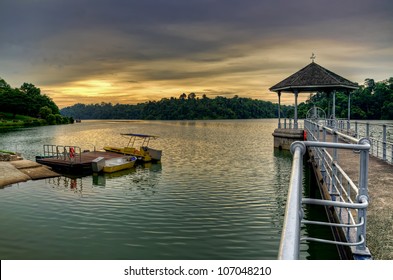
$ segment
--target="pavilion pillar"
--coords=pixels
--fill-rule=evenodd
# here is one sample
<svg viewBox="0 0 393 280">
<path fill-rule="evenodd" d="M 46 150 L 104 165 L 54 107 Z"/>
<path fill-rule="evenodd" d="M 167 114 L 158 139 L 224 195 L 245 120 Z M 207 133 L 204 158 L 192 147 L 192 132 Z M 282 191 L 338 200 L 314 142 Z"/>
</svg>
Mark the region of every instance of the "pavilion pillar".
<svg viewBox="0 0 393 280">
<path fill-rule="evenodd" d="M 294 93 L 295 97 L 295 101 L 294 116 L 294 129 L 298 129 L 298 114 L 297 110 L 298 102 L 298 90 L 295 90 Z"/>
<path fill-rule="evenodd" d="M 335 129 L 336 129 L 337 124 L 336 120 L 335 107 L 336 96 L 336 92 L 337 91 L 333 90 L 332 103 L 332 124 L 331 124 L 334 130 Z"/>
<path fill-rule="evenodd" d="M 281 91 L 279 91 L 277 92 L 278 96 L 278 128 L 281 128 L 281 115 L 280 117 L 281 113 L 280 111 L 281 97 Z"/>
<path fill-rule="evenodd" d="M 328 106 L 327 111 L 327 118 L 330 119 L 331 115 L 331 105 L 330 92 L 325 93 L 327 94 L 327 99 L 328 101 L 327 108 Z"/>
<path fill-rule="evenodd" d="M 336 117 L 335 116 L 335 105 L 336 91 L 333 91 L 332 104 L 332 117 L 334 121 Z"/>
<path fill-rule="evenodd" d="M 352 92 L 348 91 L 348 112 L 347 127 L 348 132 L 350 128 L 350 117 L 351 109 L 350 105 L 351 101 L 351 93 Z"/>
</svg>

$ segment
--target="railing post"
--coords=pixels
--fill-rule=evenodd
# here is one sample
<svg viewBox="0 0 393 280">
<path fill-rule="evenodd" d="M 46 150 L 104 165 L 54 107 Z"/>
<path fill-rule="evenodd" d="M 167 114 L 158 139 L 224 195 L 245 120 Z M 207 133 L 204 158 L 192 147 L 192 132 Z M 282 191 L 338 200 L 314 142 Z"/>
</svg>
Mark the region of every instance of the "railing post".
<svg viewBox="0 0 393 280">
<path fill-rule="evenodd" d="M 383 148 L 383 160 L 386 161 L 386 139 L 387 141 L 386 136 L 386 124 L 383 124 L 383 138 L 382 142 Z"/>
<path fill-rule="evenodd" d="M 326 177 L 325 160 L 325 152 L 322 148 L 321 150 L 322 156 L 321 173 L 322 177 L 324 182 L 326 182 Z M 326 142 L 326 129 L 325 124 L 322 128 L 323 132 L 322 137 L 322 141 L 325 142 Z"/>
<path fill-rule="evenodd" d="M 297 109 L 298 105 L 298 92 L 296 89 L 294 92 L 295 98 L 294 115 L 294 129 L 298 129 L 298 107 Z"/>
<path fill-rule="evenodd" d="M 287 199 L 283 229 L 282 231 L 278 259 L 285 260 L 293 260 L 299 258 L 300 242 L 300 230 L 302 215 L 301 200 L 302 202 L 302 184 L 303 162 L 303 156 L 306 150 L 306 146 L 303 142 L 297 141 L 291 144 L 290 149 L 293 156 L 292 170 L 291 174 Z"/>
<path fill-rule="evenodd" d="M 363 199 L 368 199 L 368 174 L 369 154 L 369 150 L 360 150 L 360 160 L 359 183 L 359 193 L 357 198 L 357 202 L 361 203 Z M 358 224 L 363 220 L 364 224 L 357 229 L 357 241 L 360 242 L 362 235 L 365 241 L 355 248 L 359 251 L 366 251 L 366 208 L 358 210 Z M 370 144 L 369 139 L 363 138 L 359 141 L 359 144 Z"/>
<path fill-rule="evenodd" d="M 358 124 L 356 120 L 355 123 L 355 137 L 358 137 Z"/>
<path fill-rule="evenodd" d="M 285 118 L 284 121 L 284 129 L 288 128 L 287 127 L 287 118 Z"/>
<path fill-rule="evenodd" d="M 337 168 L 335 164 L 338 162 L 338 155 L 337 148 L 333 148 L 333 157 L 332 174 L 332 185 L 331 183 L 332 188 L 333 189 L 329 190 L 332 194 L 335 191 L 336 187 L 336 182 Z M 335 130 L 333 134 L 333 141 L 334 143 L 338 143 L 338 135 Z M 335 196 L 334 197 L 333 195 L 332 200 L 335 200 Z"/>
<path fill-rule="evenodd" d="M 369 124 L 367 121 L 366 126 L 366 138 L 369 138 L 370 137 L 369 132 Z"/>
<path fill-rule="evenodd" d="M 350 132 L 350 126 L 351 128 L 350 123 L 350 122 L 348 119 L 347 124 L 347 132 L 348 136 Z"/>
<path fill-rule="evenodd" d="M 281 126 L 281 107 L 280 109 L 281 105 L 281 91 L 279 91 L 277 92 L 278 96 L 278 127 L 280 130 Z"/>
<path fill-rule="evenodd" d="M 391 162 L 393 165 L 393 143 L 391 146 Z"/>
</svg>

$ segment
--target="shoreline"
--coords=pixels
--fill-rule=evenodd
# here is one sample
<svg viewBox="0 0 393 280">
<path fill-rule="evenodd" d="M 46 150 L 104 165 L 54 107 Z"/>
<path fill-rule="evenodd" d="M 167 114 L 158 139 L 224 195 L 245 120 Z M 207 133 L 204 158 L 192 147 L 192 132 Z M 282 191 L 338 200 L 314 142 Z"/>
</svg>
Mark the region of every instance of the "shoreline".
<svg viewBox="0 0 393 280">
<path fill-rule="evenodd" d="M 0 189 L 10 185 L 18 183 L 25 182 L 31 180 L 35 180 L 61 176 L 59 174 L 53 171 L 46 166 L 40 164 L 29 160 L 21 159 L 16 160 L 8 161 L 0 161 Z"/>
</svg>

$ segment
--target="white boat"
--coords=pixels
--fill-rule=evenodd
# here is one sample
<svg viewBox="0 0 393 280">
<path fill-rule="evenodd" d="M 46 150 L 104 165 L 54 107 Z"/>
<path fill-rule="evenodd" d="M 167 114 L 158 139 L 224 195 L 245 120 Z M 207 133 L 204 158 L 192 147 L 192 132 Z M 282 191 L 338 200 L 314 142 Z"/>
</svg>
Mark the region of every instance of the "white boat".
<svg viewBox="0 0 393 280">
<path fill-rule="evenodd" d="M 137 159 L 136 157 L 121 157 L 117 158 L 114 158 L 106 160 L 105 159 L 105 164 L 103 168 L 103 172 L 106 173 L 111 173 L 123 170 L 132 168 L 134 166 Z"/>
</svg>

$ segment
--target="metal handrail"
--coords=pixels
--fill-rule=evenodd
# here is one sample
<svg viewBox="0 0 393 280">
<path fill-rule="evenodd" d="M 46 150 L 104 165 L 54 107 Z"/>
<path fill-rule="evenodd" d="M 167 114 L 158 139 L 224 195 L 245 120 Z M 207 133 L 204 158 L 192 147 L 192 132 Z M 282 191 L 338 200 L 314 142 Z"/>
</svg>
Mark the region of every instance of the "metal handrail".
<svg viewBox="0 0 393 280">
<path fill-rule="evenodd" d="M 368 122 L 364 122 L 354 121 L 355 127 L 354 134 L 359 137 L 360 135 L 359 124 L 360 124 L 365 126 L 362 135 L 367 138 L 371 140 L 371 154 L 376 157 L 383 160 L 388 163 L 393 164 L 393 143 L 387 140 L 387 128 L 392 128 L 393 125 L 387 124 L 373 124 Z M 378 138 L 372 137 L 374 133 L 380 134 Z M 381 145 L 381 153 L 378 153 Z M 380 127 L 377 129 L 373 129 L 373 127 Z M 382 130 L 380 129 L 382 126 Z M 390 154 L 389 152 L 390 149 Z M 389 159 L 390 156 L 390 161 Z"/>
<path fill-rule="evenodd" d="M 338 227 L 355 228 L 361 226 L 363 226 L 364 222 L 364 219 L 361 219 L 361 222 L 357 224 L 356 223 L 350 224 L 343 224 L 331 223 L 318 221 L 302 220 L 302 224 L 322 225 L 325 225 L 333 227 Z"/>
<path fill-rule="evenodd" d="M 363 236 L 361 236 L 360 239 L 360 241 L 356 242 L 342 242 L 330 240 L 322 239 L 318 238 L 306 237 L 301 238 L 301 241 L 313 241 L 318 242 L 331 244 L 335 245 L 348 246 L 358 246 L 364 244 L 365 240 Z"/>
<path fill-rule="evenodd" d="M 369 138 L 371 142 L 371 154 L 389 163 L 393 164 L 393 143 L 388 141 L 386 141 L 371 137 L 369 137 Z M 388 149 L 389 151 L 388 145 L 390 148 L 391 153 L 390 156 L 388 154 Z M 381 146 L 381 154 L 379 151 Z M 390 157 L 390 162 L 387 158 Z"/>
<path fill-rule="evenodd" d="M 370 142 L 368 139 L 364 138 L 359 139 L 342 133 L 337 131 L 333 128 L 328 130 L 333 136 L 334 142 L 340 147 L 343 143 L 338 143 L 338 136 L 346 141 L 359 144 L 358 148 L 353 149 L 360 154 L 360 161 L 359 184 L 359 188 L 355 187 L 359 190 L 355 192 L 357 202 L 361 202 L 361 199 L 368 198 L 367 186 L 368 174 L 368 158 L 370 146 Z M 325 177 L 331 177 L 330 188 L 329 192 L 336 192 L 335 194 L 339 200 L 353 203 L 351 192 L 353 188 L 353 184 L 352 180 L 348 180 L 348 177 L 338 164 L 338 159 L 337 148 L 333 148 L 333 155 L 330 159 L 331 169 L 332 173 Z M 340 207 L 337 213 L 340 219 L 347 216 L 348 223 L 354 223 L 354 218 L 351 211 L 349 211 L 347 207 L 344 212 Z M 306 121 L 308 131 L 311 131 L 316 128 L 320 129 L 317 124 L 309 121 Z M 357 220 L 366 215 L 366 209 L 356 209 Z M 358 229 L 356 233 L 358 239 L 360 238 L 361 234 L 366 232 L 366 226 Z M 357 246 L 356 250 L 361 251 L 368 251 L 365 245 Z M 343 182 L 343 177 L 347 183 L 347 189 L 346 191 Z M 347 144 L 344 144 L 347 148 L 351 149 L 354 147 Z M 324 140 L 326 137 L 326 129 L 322 128 L 324 132 Z M 316 141 L 320 141 L 319 137 L 310 139 Z M 347 237 L 351 234 L 348 230 Z"/>
<path fill-rule="evenodd" d="M 78 146 L 72 146 L 54 145 L 50 145 L 47 144 L 43 145 L 44 155 L 44 156 L 49 157 L 53 157 L 57 159 L 63 160 L 65 161 L 76 162 L 79 161 L 80 163 L 82 158 L 81 153 L 81 148 Z M 73 152 L 70 151 L 73 149 Z"/>
<path fill-rule="evenodd" d="M 366 246 L 366 210 L 368 206 L 368 194 L 367 190 L 368 170 L 368 158 L 370 147 L 370 141 L 364 138 L 359 139 L 338 131 L 334 128 L 323 125 L 316 122 L 305 120 L 305 127 L 307 131 L 307 139 L 313 141 L 295 142 L 291 145 L 291 151 L 293 155 L 292 171 L 290 180 L 289 189 L 279 253 L 278 259 L 297 259 L 299 255 L 300 242 L 304 240 L 313 241 L 349 246 L 357 246 L 354 250 L 358 253 L 367 255 L 369 252 Z M 330 194 L 339 200 L 326 200 L 306 198 L 302 198 L 301 192 L 302 184 L 302 172 L 301 167 L 303 163 L 302 155 L 306 150 L 306 146 L 314 151 L 315 160 L 322 173 L 324 182 L 328 187 Z M 346 242 L 327 240 L 310 237 L 304 237 L 300 238 L 300 227 L 301 223 L 316 224 L 348 228 L 347 238 Z M 338 214 L 340 221 L 339 223 L 327 223 L 315 221 L 307 221 L 301 219 L 303 218 L 301 204 L 316 204 L 326 206 L 332 206 Z M 360 167 L 358 187 L 353 181 L 344 171 L 338 163 L 338 158 L 337 149 L 348 149 L 360 152 Z M 335 143 L 326 142 L 326 132 L 332 133 Z M 338 143 L 338 137 L 345 139 L 348 143 Z M 323 129 L 323 142 L 320 142 L 320 129 Z M 356 239 L 351 241 L 350 232 L 355 233 Z M 354 210 L 358 222 L 356 222 L 350 209 Z M 328 153 L 327 148 L 333 149 L 333 157 Z M 343 182 L 347 182 L 346 187 Z M 354 198 L 353 191 L 357 199 Z M 345 223 L 343 216 L 347 220 Z"/>
<path fill-rule="evenodd" d="M 303 156 L 306 150 L 306 146 L 301 142 L 294 142 L 291 146 L 291 151 L 293 155 L 293 159 L 292 170 L 290 180 L 290 187 L 288 192 L 288 196 L 285 213 L 286 213 L 283 228 L 279 251 L 279 259 L 298 259 L 299 255 L 300 241 L 300 224 L 302 215 L 301 208 L 302 173 L 303 160 Z"/>
<path fill-rule="evenodd" d="M 320 199 L 316 199 L 306 198 L 302 199 L 302 203 L 307 204 L 319 205 L 328 206 L 340 207 L 344 208 L 357 209 L 363 209 L 367 208 L 369 204 L 366 198 L 364 197 L 362 197 L 362 202 L 360 203 L 350 203 L 334 201 L 329 201 Z"/>
</svg>

